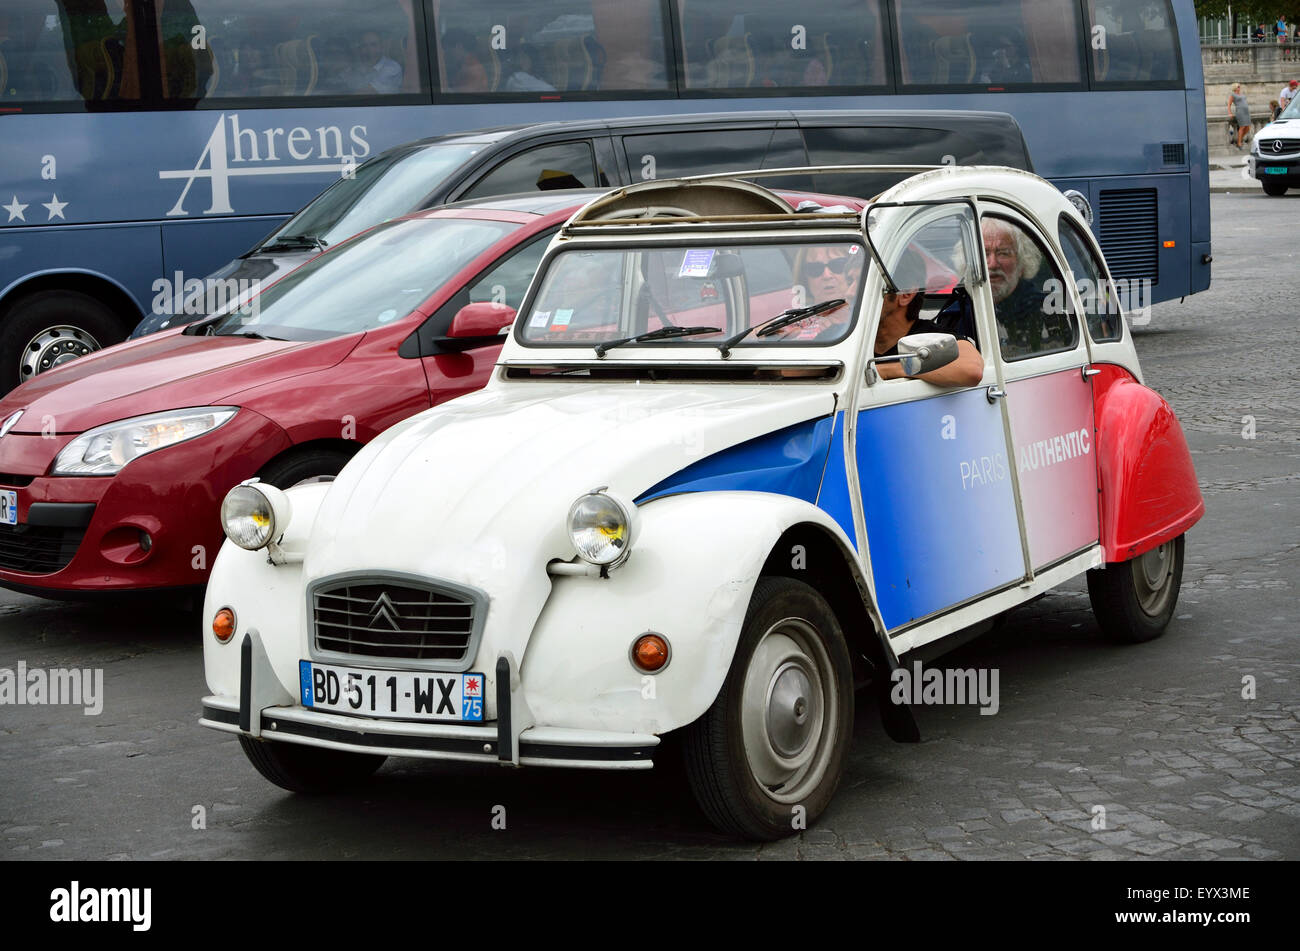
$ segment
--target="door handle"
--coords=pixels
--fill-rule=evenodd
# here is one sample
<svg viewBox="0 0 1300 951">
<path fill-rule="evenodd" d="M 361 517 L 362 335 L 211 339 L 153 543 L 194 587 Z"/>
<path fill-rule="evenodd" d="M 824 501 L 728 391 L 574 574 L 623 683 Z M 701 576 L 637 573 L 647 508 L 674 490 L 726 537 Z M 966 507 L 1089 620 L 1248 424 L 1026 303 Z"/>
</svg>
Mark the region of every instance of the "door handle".
<svg viewBox="0 0 1300 951">
<path fill-rule="evenodd" d="M 1100 370 L 1092 367 L 1084 366 L 1082 369 L 1082 378 L 1086 380 L 1092 377 L 1100 374 Z"/>
<path fill-rule="evenodd" d="M 996 400 L 1005 398 L 1006 394 L 1005 390 L 1001 389 L 996 385 L 990 385 L 986 391 L 986 396 L 990 404 L 994 403 Z"/>
</svg>

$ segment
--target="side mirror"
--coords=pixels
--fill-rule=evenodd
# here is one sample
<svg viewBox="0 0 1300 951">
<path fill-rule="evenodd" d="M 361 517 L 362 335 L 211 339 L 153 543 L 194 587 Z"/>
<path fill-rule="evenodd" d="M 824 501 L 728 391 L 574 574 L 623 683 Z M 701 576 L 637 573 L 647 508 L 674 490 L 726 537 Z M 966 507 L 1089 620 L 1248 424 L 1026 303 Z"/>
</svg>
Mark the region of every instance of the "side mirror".
<svg viewBox="0 0 1300 951">
<path fill-rule="evenodd" d="M 475 302 L 462 307 L 454 316 L 447 334 L 448 338 L 459 339 L 493 337 L 505 333 L 515 320 L 516 310 L 508 305 L 491 302 Z"/>
<path fill-rule="evenodd" d="M 906 376 L 913 377 L 938 369 L 955 361 L 959 355 L 956 338 L 952 334 L 942 333 L 920 333 L 901 337 L 897 347 L 901 366 Z"/>
</svg>

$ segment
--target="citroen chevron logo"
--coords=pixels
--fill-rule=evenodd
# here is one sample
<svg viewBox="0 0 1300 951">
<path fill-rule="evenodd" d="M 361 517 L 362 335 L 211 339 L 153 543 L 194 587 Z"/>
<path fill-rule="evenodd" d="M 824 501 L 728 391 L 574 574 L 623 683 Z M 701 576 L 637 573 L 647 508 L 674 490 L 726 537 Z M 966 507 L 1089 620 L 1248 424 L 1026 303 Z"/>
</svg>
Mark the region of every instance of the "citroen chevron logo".
<svg viewBox="0 0 1300 951">
<path fill-rule="evenodd" d="M 391 630 L 397 631 L 401 630 L 398 620 L 400 614 L 390 600 L 386 592 L 382 592 L 380 596 L 375 601 L 367 626 L 372 629 L 377 628 L 378 623 L 381 619 L 386 622 Z"/>
</svg>

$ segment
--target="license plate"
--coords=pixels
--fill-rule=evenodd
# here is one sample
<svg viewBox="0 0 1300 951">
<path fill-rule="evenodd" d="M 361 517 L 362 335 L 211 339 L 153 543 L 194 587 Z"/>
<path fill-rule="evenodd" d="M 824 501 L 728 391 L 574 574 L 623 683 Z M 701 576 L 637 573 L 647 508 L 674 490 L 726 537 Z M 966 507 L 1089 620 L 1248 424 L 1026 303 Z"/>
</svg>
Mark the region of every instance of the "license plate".
<svg viewBox="0 0 1300 951">
<path fill-rule="evenodd" d="M 1274 174 L 1283 175 L 1288 173 L 1289 169 L 1287 167 L 1267 166 L 1263 169 L 1266 174 Z"/>
<path fill-rule="evenodd" d="M 15 491 L 7 490 L 0 490 L 0 524 L 17 525 L 17 496 Z"/>
<path fill-rule="evenodd" d="M 481 673 L 436 673 L 417 671 L 384 670 L 327 665 L 301 660 L 300 665 L 300 701 L 304 707 L 317 710 L 384 718 L 447 722 L 482 722 L 484 717 L 483 697 L 486 680 Z"/>
</svg>

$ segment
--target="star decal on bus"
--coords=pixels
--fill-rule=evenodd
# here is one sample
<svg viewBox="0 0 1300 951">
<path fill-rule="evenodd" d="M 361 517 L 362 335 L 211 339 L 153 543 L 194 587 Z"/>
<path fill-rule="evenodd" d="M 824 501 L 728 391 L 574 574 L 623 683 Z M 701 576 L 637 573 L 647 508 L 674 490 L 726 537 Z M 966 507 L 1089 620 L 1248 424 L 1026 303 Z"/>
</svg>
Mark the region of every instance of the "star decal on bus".
<svg viewBox="0 0 1300 951">
<path fill-rule="evenodd" d="M 66 221 L 63 211 L 69 202 L 62 202 L 57 198 L 57 194 L 52 194 L 52 198 L 51 202 L 40 204 L 48 210 L 48 220 L 54 220 L 56 217 Z"/>
<path fill-rule="evenodd" d="M 20 204 L 15 194 L 9 205 L 0 206 L 9 213 L 8 221 L 20 220 L 26 221 L 24 213 L 29 206 L 28 204 Z"/>
</svg>

